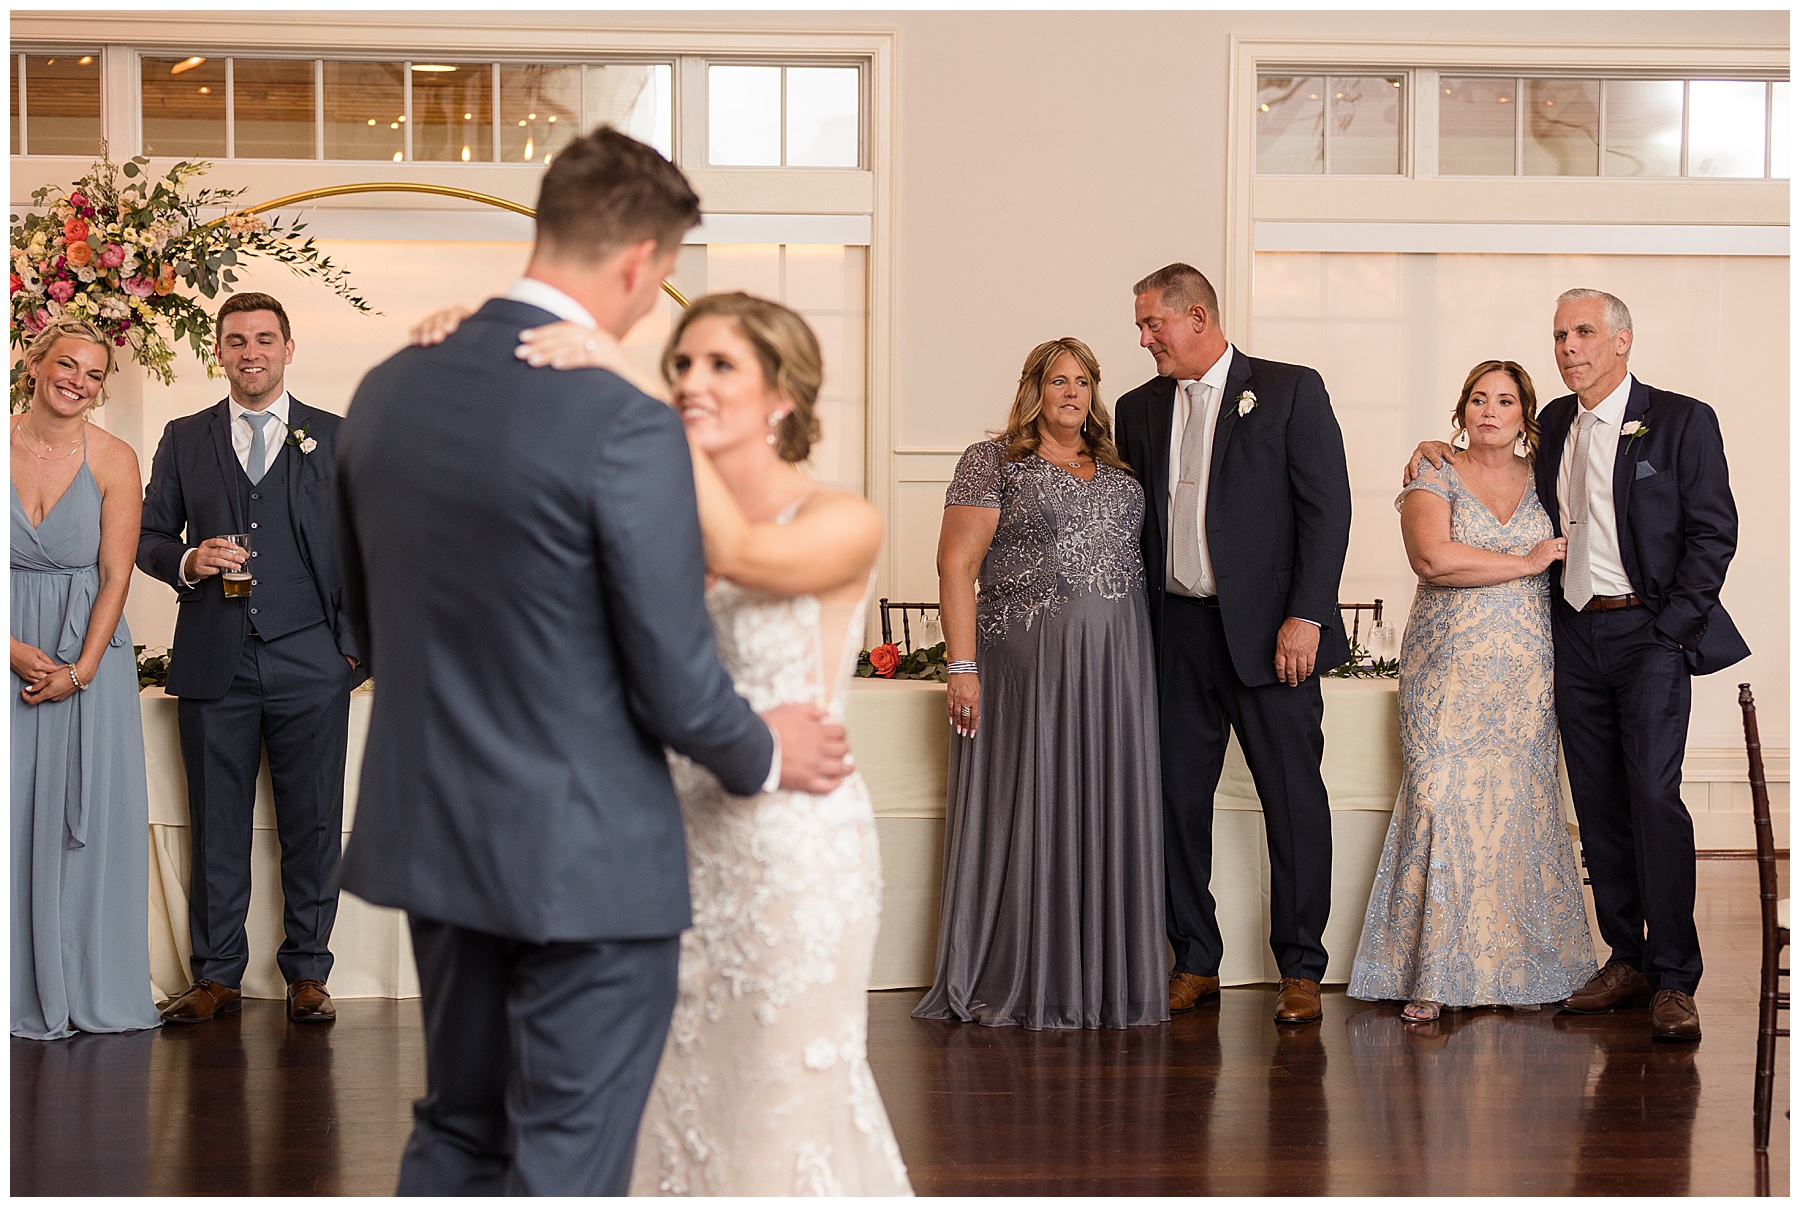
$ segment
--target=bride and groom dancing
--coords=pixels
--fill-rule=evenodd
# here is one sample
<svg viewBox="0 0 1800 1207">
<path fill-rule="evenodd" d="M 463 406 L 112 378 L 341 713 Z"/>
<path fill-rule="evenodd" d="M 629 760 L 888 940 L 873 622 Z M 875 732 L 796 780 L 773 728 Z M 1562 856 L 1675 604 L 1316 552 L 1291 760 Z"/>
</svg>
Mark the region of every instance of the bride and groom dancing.
<svg viewBox="0 0 1800 1207">
<path fill-rule="evenodd" d="M 866 990 L 881 897 L 873 814 L 840 727 L 881 537 L 880 517 L 863 499 L 815 486 L 794 468 L 817 434 L 818 347 L 803 321 L 782 306 L 736 294 L 701 299 L 681 317 L 662 364 L 681 417 L 633 377 L 615 341 L 648 311 L 700 206 L 682 174 L 648 147 L 604 128 L 567 146 L 544 176 L 528 275 L 434 346 L 407 348 L 367 374 L 341 430 L 336 486 L 346 606 L 380 690 L 376 699 L 342 886 L 369 901 L 407 910 L 421 983 L 428 1082 L 401 1165 L 400 1194 L 909 1193 L 909 1184 L 866 1058 Z"/>
</svg>

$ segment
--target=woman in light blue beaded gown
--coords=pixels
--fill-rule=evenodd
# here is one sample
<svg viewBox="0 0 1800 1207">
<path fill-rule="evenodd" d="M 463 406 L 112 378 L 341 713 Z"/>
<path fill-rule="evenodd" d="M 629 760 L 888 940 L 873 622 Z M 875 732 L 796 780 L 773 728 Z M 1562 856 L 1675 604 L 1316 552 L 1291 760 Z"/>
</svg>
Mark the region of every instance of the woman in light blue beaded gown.
<svg viewBox="0 0 1800 1207">
<path fill-rule="evenodd" d="M 1398 500 L 1408 557 L 1420 581 L 1403 643 L 1399 692 L 1403 782 L 1376 875 L 1348 991 L 1351 998 L 1407 1000 L 1403 1016 L 1418 1023 L 1435 1019 L 1443 1006 L 1503 1005 L 1531 1009 L 1564 999 L 1593 975 L 1596 966 L 1574 851 L 1563 817 L 1557 769 L 1558 743 L 1553 695 L 1548 567 L 1566 553 L 1535 493 L 1530 452 L 1536 441 L 1535 396 L 1528 374 L 1514 362 L 1485 361 L 1468 374 L 1453 417 L 1468 449 L 1439 470 L 1425 460 Z"/>
<path fill-rule="evenodd" d="M 12 521 L 11 525 L 12 809 L 11 850 L 11 1032 L 27 1039 L 59 1039 L 78 1032 L 121 1032 L 158 1026 L 148 962 L 147 789 L 135 659 L 123 611 L 138 536 L 142 486 L 135 454 L 127 444 L 86 422 L 113 367 L 112 345 L 91 326 L 65 317 L 36 336 L 26 354 L 32 406 L 11 420 Z"/>
</svg>

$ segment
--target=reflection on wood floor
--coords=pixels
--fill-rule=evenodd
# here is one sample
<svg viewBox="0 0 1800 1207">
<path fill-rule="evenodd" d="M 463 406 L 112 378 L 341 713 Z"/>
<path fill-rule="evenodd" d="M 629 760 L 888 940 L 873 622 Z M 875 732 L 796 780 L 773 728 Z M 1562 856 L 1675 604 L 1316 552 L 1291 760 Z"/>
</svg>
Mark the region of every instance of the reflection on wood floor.
<svg viewBox="0 0 1800 1207">
<path fill-rule="evenodd" d="M 1401 1023 L 1397 1005 L 1370 1005 L 1328 991 L 1323 1023 L 1277 1029 L 1271 987 L 1237 988 L 1167 1026 L 1103 1032 L 1023 1032 L 911 1020 L 917 990 L 871 994 L 870 1056 L 916 1188 L 921 1194 L 1752 1194 L 1751 1108 L 1758 945 L 1753 863 L 1702 861 L 1699 918 L 1708 971 L 1698 998 L 1707 1037 L 1698 1045 L 1653 1045 L 1644 1009 L 1597 1016 L 1463 1011 L 1422 1029 Z M 417 1002 L 345 1001 L 333 1027 L 290 1026 L 277 1002 L 256 1002 L 214 1023 L 137 1035 L 12 1042 L 12 1193 L 17 1194 L 389 1194 L 423 1074 Z M 1788 1052 L 1782 1041 L 1768 1179 L 1776 1195 L 1788 1192 Z"/>
</svg>

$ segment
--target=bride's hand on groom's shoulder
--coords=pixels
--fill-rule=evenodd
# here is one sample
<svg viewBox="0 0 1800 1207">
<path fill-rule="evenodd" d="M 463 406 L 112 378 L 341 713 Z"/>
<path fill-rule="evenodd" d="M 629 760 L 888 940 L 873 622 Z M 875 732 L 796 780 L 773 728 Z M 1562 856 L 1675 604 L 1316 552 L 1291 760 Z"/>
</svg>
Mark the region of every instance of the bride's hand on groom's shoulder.
<svg viewBox="0 0 1800 1207">
<path fill-rule="evenodd" d="M 533 367 L 549 367 L 561 370 L 599 368 L 613 372 L 645 393 L 664 401 L 662 388 L 633 362 L 616 337 L 606 331 L 564 321 L 522 331 L 515 355 Z"/>
<path fill-rule="evenodd" d="M 412 328 L 409 335 L 409 342 L 416 346 L 430 346 L 440 343 L 455 331 L 466 318 L 474 312 L 472 308 L 460 305 L 454 305 L 429 314 Z"/>
</svg>

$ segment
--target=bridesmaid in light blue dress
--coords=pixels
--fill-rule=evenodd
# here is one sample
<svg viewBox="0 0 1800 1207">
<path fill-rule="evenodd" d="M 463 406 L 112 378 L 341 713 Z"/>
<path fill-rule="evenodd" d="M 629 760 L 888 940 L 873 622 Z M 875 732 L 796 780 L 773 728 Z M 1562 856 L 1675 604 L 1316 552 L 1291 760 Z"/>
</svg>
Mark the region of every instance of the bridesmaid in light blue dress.
<svg viewBox="0 0 1800 1207">
<path fill-rule="evenodd" d="M 1399 699 L 1404 781 L 1380 860 L 1347 993 L 1357 999 L 1407 1001 L 1404 1018 L 1428 1023 L 1446 1006 L 1502 1005 L 1531 1009 L 1564 999 L 1593 975 L 1596 965 L 1573 847 L 1563 816 L 1557 769 L 1558 741 L 1553 694 L 1548 567 L 1565 552 L 1536 493 L 1528 451 L 1535 439 L 1535 395 L 1524 369 L 1512 362 L 1486 361 L 1469 373 L 1453 418 L 1468 435 L 1468 451 L 1438 470 L 1427 459 L 1398 499 L 1409 559 L 1421 578 L 1402 646 Z"/>
<path fill-rule="evenodd" d="M 119 1032 L 158 1026 L 148 962 L 147 790 L 135 658 L 122 611 L 142 500 L 135 455 L 127 444 L 85 423 L 112 363 L 111 347 L 87 325 L 62 319 L 34 340 L 25 360 L 33 375 L 31 411 L 12 419 L 11 632 L 12 639 L 11 1032 L 29 1039 L 60 1039 L 78 1032 Z M 93 617 L 105 628 L 89 633 Z"/>
</svg>

